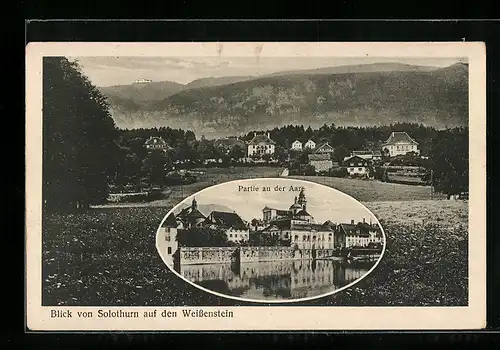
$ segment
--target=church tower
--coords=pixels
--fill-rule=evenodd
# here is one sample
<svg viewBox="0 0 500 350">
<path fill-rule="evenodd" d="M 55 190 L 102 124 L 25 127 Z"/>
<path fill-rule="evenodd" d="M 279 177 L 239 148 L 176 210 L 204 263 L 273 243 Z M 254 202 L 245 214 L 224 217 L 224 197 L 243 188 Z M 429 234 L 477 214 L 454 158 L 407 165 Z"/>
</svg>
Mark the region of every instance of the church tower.
<svg viewBox="0 0 500 350">
<path fill-rule="evenodd" d="M 294 203 L 289 209 L 293 215 L 297 214 L 302 208 L 302 206 L 298 204 L 298 199 L 296 195 L 294 202 Z"/>
<path fill-rule="evenodd" d="M 302 188 L 300 193 L 299 194 L 297 203 L 298 203 L 305 211 L 307 202 L 306 197 L 304 193 L 304 188 Z"/>
</svg>

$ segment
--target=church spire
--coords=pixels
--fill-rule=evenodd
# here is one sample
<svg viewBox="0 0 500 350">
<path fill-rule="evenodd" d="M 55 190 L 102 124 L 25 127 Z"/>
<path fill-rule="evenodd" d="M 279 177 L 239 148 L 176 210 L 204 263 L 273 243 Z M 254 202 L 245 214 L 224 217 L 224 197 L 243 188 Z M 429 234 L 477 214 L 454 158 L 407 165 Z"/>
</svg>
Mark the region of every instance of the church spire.
<svg viewBox="0 0 500 350">
<path fill-rule="evenodd" d="M 304 188 L 302 188 L 300 193 L 299 194 L 298 200 L 298 204 L 301 205 L 304 210 L 306 209 L 306 206 L 307 202 L 306 197 L 304 193 Z"/>
</svg>

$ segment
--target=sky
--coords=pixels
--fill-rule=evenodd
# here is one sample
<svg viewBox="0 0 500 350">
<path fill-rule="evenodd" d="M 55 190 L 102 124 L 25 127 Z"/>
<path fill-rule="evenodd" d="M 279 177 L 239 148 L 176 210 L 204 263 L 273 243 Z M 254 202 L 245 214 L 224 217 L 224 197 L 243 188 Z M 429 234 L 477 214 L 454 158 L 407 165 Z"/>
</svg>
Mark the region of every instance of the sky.
<svg viewBox="0 0 500 350">
<path fill-rule="evenodd" d="M 460 61 L 455 58 L 383 58 L 369 57 L 371 58 L 308 57 L 212 57 L 106 57 L 68 57 L 69 59 L 78 61 L 84 74 L 89 77 L 93 84 L 100 87 L 118 85 L 127 85 L 132 83 L 136 80 L 145 78 L 155 81 L 170 81 L 185 84 L 197 79 L 209 77 L 236 76 L 256 76 L 291 70 L 312 69 L 345 65 L 366 64 L 385 62 L 394 62 L 426 66 L 445 67 Z"/>
<path fill-rule="evenodd" d="M 337 190 L 312 183 L 282 179 L 260 179 L 258 180 L 245 180 L 223 184 L 206 189 L 185 199 L 182 203 L 190 206 L 193 196 L 199 205 L 220 204 L 232 209 L 246 221 L 250 221 L 254 218 L 262 219 L 262 210 L 266 205 L 273 208 L 288 210 L 294 201 L 294 197 L 299 195 L 299 191 L 289 191 L 290 187 L 304 186 L 307 200 L 307 211 L 319 224 L 329 220 L 338 223 L 350 223 L 351 219 L 361 223 L 364 217 L 367 222 L 377 222 L 375 216 L 359 202 Z M 239 185 L 245 186 L 254 185 L 260 187 L 271 187 L 271 192 L 240 191 Z M 284 191 L 274 192 L 276 185 L 284 187 Z"/>
</svg>

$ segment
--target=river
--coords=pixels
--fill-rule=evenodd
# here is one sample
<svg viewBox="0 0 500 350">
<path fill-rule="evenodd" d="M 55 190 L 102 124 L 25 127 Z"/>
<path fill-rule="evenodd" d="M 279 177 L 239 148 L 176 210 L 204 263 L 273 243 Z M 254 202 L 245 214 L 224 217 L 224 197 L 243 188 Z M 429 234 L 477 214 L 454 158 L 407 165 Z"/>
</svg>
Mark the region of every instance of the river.
<svg viewBox="0 0 500 350">
<path fill-rule="evenodd" d="M 247 299 L 267 301 L 272 300 L 287 300 L 313 297 L 332 292 L 355 281 L 367 273 L 375 262 L 356 262 L 348 263 L 343 261 L 323 260 L 287 260 L 286 261 L 256 262 L 235 264 L 225 263 L 177 266 L 176 270 L 186 279 L 206 289 L 226 295 Z"/>
</svg>

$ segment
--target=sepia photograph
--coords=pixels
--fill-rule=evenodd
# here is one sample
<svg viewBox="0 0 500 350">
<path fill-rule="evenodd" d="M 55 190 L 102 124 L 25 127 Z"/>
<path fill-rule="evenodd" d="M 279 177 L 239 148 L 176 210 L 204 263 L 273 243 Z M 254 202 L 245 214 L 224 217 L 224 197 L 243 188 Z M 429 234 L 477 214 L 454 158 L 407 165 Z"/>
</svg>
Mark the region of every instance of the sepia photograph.
<svg viewBox="0 0 500 350">
<path fill-rule="evenodd" d="M 160 255 L 169 268 L 183 278 L 206 290 L 229 297 L 253 301 L 295 301 L 323 296 L 338 291 L 362 278 L 372 270 L 381 258 L 385 241 L 382 229 L 373 214 L 352 198 L 328 187 L 297 180 L 260 179 L 234 181 L 208 188 L 182 202 L 166 216 L 157 235 L 157 247 Z M 219 197 L 221 192 L 225 193 L 224 197 Z"/>
<path fill-rule="evenodd" d="M 483 47 L 458 43 L 441 46 L 426 43 L 381 45 L 361 44 L 331 44 L 255 43 L 157 44 L 172 48 L 167 55 L 152 45 L 102 45 L 93 49 L 90 43 L 71 49 L 62 45 L 39 55 L 40 64 L 34 69 L 39 78 L 40 121 L 31 128 L 39 127 L 39 221 L 36 242 L 40 306 L 45 307 L 234 307 L 256 306 L 365 307 L 471 307 L 477 304 L 485 285 L 471 285 L 479 266 L 484 259 L 484 232 L 471 221 L 473 196 L 481 202 L 482 165 L 485 116 L 480 93 L 484 94 Z M 484 220 L 480 202 L 474 220 Z M 478 176 L 475 193 L 470 176 Z"/>
</svg>

